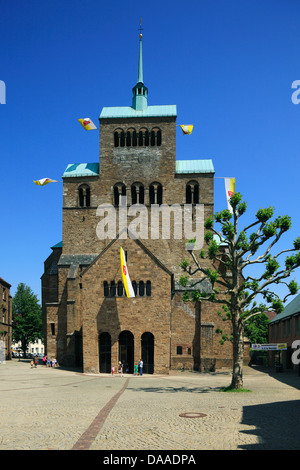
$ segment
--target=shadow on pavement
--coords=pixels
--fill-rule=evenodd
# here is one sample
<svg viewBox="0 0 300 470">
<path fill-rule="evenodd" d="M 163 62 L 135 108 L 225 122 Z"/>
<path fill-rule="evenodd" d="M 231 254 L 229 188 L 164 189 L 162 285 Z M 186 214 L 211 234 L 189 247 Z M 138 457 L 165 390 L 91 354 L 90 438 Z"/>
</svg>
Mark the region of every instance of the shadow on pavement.
<svg viewBox="0 0 300 470">
<path fill-rule="evenodd" d="M 285 369 L 281 372 L 275 372 L 277 371 L 275 369 L 261 366 L 252 366 L 252 368 L 260 372 L 264 373 L 277 380 L 285 384 L 300 390 L 300 376 L 299 376 L 297 371 L 294 371 L 289 369 Z"/>
<path fill-rule="evenodd" d="M 243 417 L 241 423 L 250 426 L 255 426 L 255 429 L 250 430 L 240 431 L 241 434 L 256 435 L 260 443 L 241 445 L 237 448 L 247 450 L 300 450 L 300 400 L 293 401 L 287 401 L 265 404 L 249 406 L 244 406 L 243 411 Z"/>
<path fill-rule="evenodd" d="M 140 393 L 142 392 L 163 393 L 176 393 L 180 392 L 195 393 L 209 393 L 214 391 L 218 391 L 223 387 L 193 387 L 191 386 L 187 387 L 183 386 L 179 387 L 173 386 L 163 386 L 161 387 L 143 387 L 139 388 L 135 387 L 127 387 L 128 390 L 133 390 Z"/>
</svg>

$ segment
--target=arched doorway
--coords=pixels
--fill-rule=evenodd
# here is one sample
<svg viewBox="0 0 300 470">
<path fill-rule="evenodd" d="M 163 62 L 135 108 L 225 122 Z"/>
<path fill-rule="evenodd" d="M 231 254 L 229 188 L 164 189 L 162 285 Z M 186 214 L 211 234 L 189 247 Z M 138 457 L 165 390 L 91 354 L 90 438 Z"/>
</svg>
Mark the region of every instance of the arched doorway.
<svg viewBox="0 0 300 470">
<path fill-rule="evenodd" d="M 124 331 L 120 333 L 119 338 L 119 361 L 121 361 L 123 365 L 123 368 L 124 372 L 133 373 L 134 369 L 134 338 L 133 334 L 129 331 Z"/>
<path fill-rule="evenodd" d="M 153 374 L 154 370 L 154 338 L 153 334 L 149 332 L 146 332 L 142 335 L 141 340 L 141 346 L 143 365 L 143 370 L 144 372 L 149 374 Z"/>
<path fill-rule="evenodd" d="M 111 371 L 111 337 L 109 333 L 105 332 L 99 335 L 99 368 L 101 373 L 110 373 Z"/>
</svg>

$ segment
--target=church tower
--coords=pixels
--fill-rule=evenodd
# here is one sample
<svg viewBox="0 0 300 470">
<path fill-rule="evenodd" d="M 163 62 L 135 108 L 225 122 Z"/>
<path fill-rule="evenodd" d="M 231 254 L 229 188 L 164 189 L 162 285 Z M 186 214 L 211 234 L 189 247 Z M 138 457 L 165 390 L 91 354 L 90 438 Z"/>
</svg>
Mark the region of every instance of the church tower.
<svg viewBox="0 0 300 470">
<path fill-rule="evenodd" d="M 148 104 L 148 88 L 144 85 L 143 72 L 142 37 L 140 33 L 139 44 L 138 75 L 136 84 L 133 88 L 132 106 L 112 107 L 104 107 L 99 117 L 100 127 L 100 170 L 102 181 L 103 197 L 103 202 L 108 202 L 113 194 L 113 204 L 118 205 L 120 195 L 127 196 L 127 203 L 131 205 L 137 202 L 148 205 L 154 202 L 171 204 L 170 192 L 176 169 L 176 124 L 177 110 L 176 105 L 164 105 L 154 106 Z M 112 193 L 111 186 L 112 181 L 114 184 Z M 138 202 L 136 192 L 139 196 Z"/>
</svg>

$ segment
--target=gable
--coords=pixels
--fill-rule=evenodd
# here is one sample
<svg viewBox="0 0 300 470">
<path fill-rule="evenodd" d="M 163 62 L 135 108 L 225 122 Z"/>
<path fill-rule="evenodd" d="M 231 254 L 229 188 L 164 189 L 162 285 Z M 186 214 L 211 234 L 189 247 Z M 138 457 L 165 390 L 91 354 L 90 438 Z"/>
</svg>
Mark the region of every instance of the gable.
<svg viewBox="0 0 300 470">
<path fill-rule="evenodd" d="M 107 245 L 104 249 L 91 263 L 80 275 L 83 276 L 92 268 L 94 264 L 101 264 L 105 265 L 105 259 L 107 253 L 113 250 L 119 267 L 120 265 L 120 246 L 126 251 L 126 249 L 135 251 L 139 249 L 143 254 L 144 259 L 151 263 L 152 263 L 167 274 L 173 279 L 173 273 L 151 252 L 139 239 L 135 239 L 132 237 L 125 239 L 120 238 L 123 232 L 123 230 L 118 236 Z M 127 261 L 129 272 L 130 270 L 130 259 L 128 263 Z"/>
</svg>

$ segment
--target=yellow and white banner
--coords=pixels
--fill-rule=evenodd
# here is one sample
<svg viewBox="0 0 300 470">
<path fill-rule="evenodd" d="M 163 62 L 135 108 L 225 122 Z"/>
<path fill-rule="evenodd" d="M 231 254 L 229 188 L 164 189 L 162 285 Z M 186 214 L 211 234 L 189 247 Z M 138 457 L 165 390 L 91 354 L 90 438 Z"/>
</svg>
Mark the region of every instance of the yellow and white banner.
<svg viewBox="0 0 300 470">
<path fill-rule="evenodd" d="M 254 350 L 287 350 L 287 343 L 279 343 L 275 344 L 251 344 L 251 348 Z"/>
<path fill-rule="evenodd" d="M 121 268 L 123 284 L 125 289 L 126 295 L 128 297 L 135 297 L 135 295 L 130 278 L 125 257 L 124 251 L 121 246 L 120 248 L 120 252 Z"/>
<path fill-rule="evenodd" d="M 235 192 L 235 178 L 231 178 L 225 177 L 225 188 L 227 201 L 228 209 L 229 210 L 233 213 L 233 210 L 231 206 L 229 201 Z"/>
<path fill-rule="evenodd" d="M 191 134 L 193 129 L 193 125 L 180 125 L 181 128 L 184 135 L 186 134 L 190 135 Z"/>
<path fill-rule="evenodd" d="M 55 180 L 47 178 L 42 178 L 44 179 L 37 180 L 33 180 L 33 182 L 37 185 L 43 186 L 49 183 L 54 182 L 58 182 Z"/>
<path fill-rule="evenodd" d="M 85 130 L 93 130 L 97 129 L 97 128 L 93 122 L 92 122 L 90 118 L 86 118 L 82 119 L 78 119 L 78 120 L 82 126 L 83 126 Z"/>
</svg>

